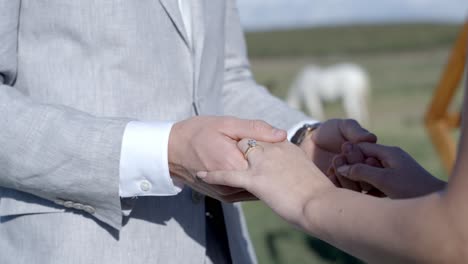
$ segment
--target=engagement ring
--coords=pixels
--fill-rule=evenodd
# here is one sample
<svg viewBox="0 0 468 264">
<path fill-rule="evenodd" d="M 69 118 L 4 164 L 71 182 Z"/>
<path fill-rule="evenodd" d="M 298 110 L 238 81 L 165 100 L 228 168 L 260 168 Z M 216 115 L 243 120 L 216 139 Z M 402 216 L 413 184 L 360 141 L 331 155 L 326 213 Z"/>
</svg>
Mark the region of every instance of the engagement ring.
<svg viewBox="0 0 468 264">
<path fill-rule="evenodd" d="M 248 147 L 244 153 L 244 158 L 247 159 L 248 159 L 248 155 L 253 149 L 257 147 L 262 147 L 259 145 L 257 145 L 257 141 L 254 139 L 249 139 L 247 143 Z"/>
</svg>

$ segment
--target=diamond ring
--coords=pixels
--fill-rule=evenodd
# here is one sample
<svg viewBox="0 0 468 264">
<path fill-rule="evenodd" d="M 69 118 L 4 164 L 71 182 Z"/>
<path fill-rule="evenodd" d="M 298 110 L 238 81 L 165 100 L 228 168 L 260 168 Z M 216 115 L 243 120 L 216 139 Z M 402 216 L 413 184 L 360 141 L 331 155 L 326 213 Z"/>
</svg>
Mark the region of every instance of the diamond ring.
<svg viewBox="0 0 468 264">
<path fill-rule="evenodd" d="M 247 159 L 248 159 L 248 154 L 255 148 L 260 147 L 262 146 L 258 145 L 256 140 L 254 139 L 249 139 L 247 143 L 248 147 L 245 151 L 244 154 L 244 158 Z"/>
</svg>

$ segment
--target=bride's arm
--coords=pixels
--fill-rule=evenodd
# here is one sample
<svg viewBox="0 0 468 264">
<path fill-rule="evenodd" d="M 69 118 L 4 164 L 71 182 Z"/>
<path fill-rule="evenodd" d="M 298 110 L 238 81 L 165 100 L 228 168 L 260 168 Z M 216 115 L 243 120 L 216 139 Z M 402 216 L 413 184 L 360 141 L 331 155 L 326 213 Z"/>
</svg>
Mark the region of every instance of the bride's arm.
<svg viewBox="0 0 468 264">
<path fill-rule="evenodd" d="M 395 200 L 376 198 L 343 189 L 335 189 L 305 203 L 302 226 L 307 232 L 336 246 L 370 263 L 467 263 L 466 254 L 466 247 L 463 239 L 468 237 L 462 235 L 463 230 L 452 224 L 455 220 L 459 221 L 462 215 L 454 214 L 449 210 L 449 202 L 445 194 L 434 194 L 420 198 L 404 200 Z"/>
</svg>

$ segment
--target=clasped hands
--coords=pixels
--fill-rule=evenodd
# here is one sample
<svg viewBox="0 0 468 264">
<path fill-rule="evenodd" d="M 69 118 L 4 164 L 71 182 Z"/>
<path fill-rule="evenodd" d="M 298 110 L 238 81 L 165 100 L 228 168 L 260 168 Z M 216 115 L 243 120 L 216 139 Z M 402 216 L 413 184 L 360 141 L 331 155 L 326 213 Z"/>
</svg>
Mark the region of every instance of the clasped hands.
<svg viewBox="0 0 468 264">
<path fill-rule="evenodd" d="M 231 170 L 244 171 L 248 169 L 248 164 L 237 144 L 241 139 L 248 138 L 255 139 L 260 142 L 276 144 L 285 141 L 287 135 L 285 131 L 275 128 L 263 121 L 255 120 L 247 120 L 231 117 L 198 116 L 176 123 L 170 132 L 168 151 L 168 158 L 171 175 L 175 181 L 184 183 L 195 190 L 219 200 L 231 202 L 256 199 L 258 198 L 245 188 L 233 186 L 226 184 L 210 184 L 200 180 L 194 175 L 199 171 L 222 171 Z M 341 146 L 346 141 L 356 142 L 363 141 L 375 142 L 375 136 L 360 127 L 357 122 L 350 120 L 331 120 L 322 124 L 317 131 L 322 131 L 314 138 L 304 140 L 301 147 L 307 155 L 309 160 L 313 159 L 323 171 L 329 166 L 334 155 L 339 154 Z"/>
<path fill-rule="evenodd" d="M 169 137 L 168 156 L 169 167 L 173 180 L 187 185 L 199 192 L 219 200 L 227 202 L 234 202 L 258 199 L 254 195 L 242 188 L 213 184 L 209 184 L 200 180 L 196 176 L 196 172 L 201 171 L 234 170 L 247 170 L 248 164 L 244 157 L 242 152 L 237 148 L 237 142 L 243 138 L 254 138 L 260 141 L 273 143 L 285 141 L 287 135 L 285 131 L 273 127 L 263 121 L 255 120 L 247 120 L 231 117 L 198 116 L 177 123 L 173 126 Z"/>
<path fill-rule="evenodd" d="M 257 199 L 255 195 L 245 188 L 221 183 L 209 183 L 198 180 L 194 175 L 199 171 L 210 171 L 231 170 L 244 171 L 248 169 L 248 164 L 244 157 L 242 151 L 237 148 L 238 141 L 244 138 L 252 138 L 264 143 L 277 144 L 286 141 L 286 132 L 271 126 L 265 122 L 256 120 L 245 120 L 232 117 L 215 117 L 201 116 L 188 119 L 175 124 L 171 130 L 168 155 L 171 174 L 174 179 L 183 183 L 200 192 L 220 200 L 228 202 Z M 323 123 L 311 137 L 304 140 L 300 146 L 308 160 L 312 160 L 324 172 L 331 164 L 333 157 L 341 152 L 341 145 L 346 142 L 376 142 L 376 136 L 360 127 L 358 123 L 352 120 L 341 120 L 335 119 Z"/>
<path fill-rule="evenodd" d="M 319 195 L 340 187 L 377 196 L 387 196 L 391 198 L 411 198 L 444 189 L 445 183 L 435 178 L 414 161 L 407 153 L 398 148 L 378 145 L 376 136 L 364 129 L 356 121 L 334 119 L 323 123 L 298 147 L 286 141 L 286 132 L 275 128 L 262 121 L 243 120 L 231 117 L 196 117 L 175 124 L 171 132 L 169 144 L 169 160 L 171 173 L 175 179 L 181 181 L 196 190 L 214 198 L 227 202 L 245 201 L 259 198 L 265 202 L 279 214 L 292 222 L 300 215 L 300 211 L 305 202 Z M 243 156 L 248 147 L 247 139 L 256 139 L 262 147 L 249 152 L 248 161 Z"/>
</svg>

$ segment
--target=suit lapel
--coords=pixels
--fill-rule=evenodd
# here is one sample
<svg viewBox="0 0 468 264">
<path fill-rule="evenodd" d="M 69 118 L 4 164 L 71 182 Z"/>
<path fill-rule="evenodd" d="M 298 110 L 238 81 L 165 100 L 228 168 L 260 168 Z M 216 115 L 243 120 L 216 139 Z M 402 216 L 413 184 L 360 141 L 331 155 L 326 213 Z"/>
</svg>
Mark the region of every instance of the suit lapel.
<svg viewBox="0 0 468 264">
<path fill-rule="evenodd" d="M 192 29 L 194 50 L 195 76 L 195 80 L 198 84 L 200 73 L 200 69 L 202 60 L 204 43 L 205 39 L 205 30 L 206 26 L 205 23 L 204 10 L 205 0 L 199 0 L 195 1 L 191 1 L 192 13 Z"/>
<path fill-rule="evenodd" d="M 205 39 L 205 30 L 206 24 L 204 17 L 204 5 L 206 4 L 204 0 L 188 1 L 190 5 L 192 13 L 192 34 L 193 46 L 189 43 L 191 43 L 188 39 L 178 4 L 178 0 L 159 0 L 181 36 L 188 47 L 192 50 L 194 55 L 194 59 L 195 85 L 197 85 L 200 76 L 200 68 L 202 60 L 204 43 Z"/>
<path fill-rule="evenodd" d="M 190 43 L 188 39 L 180 11 L 177 0 L 159 0 L 161 4 L 173 23 L 179 33 L 188 47 L 190 48 Z"/>
</svg>

